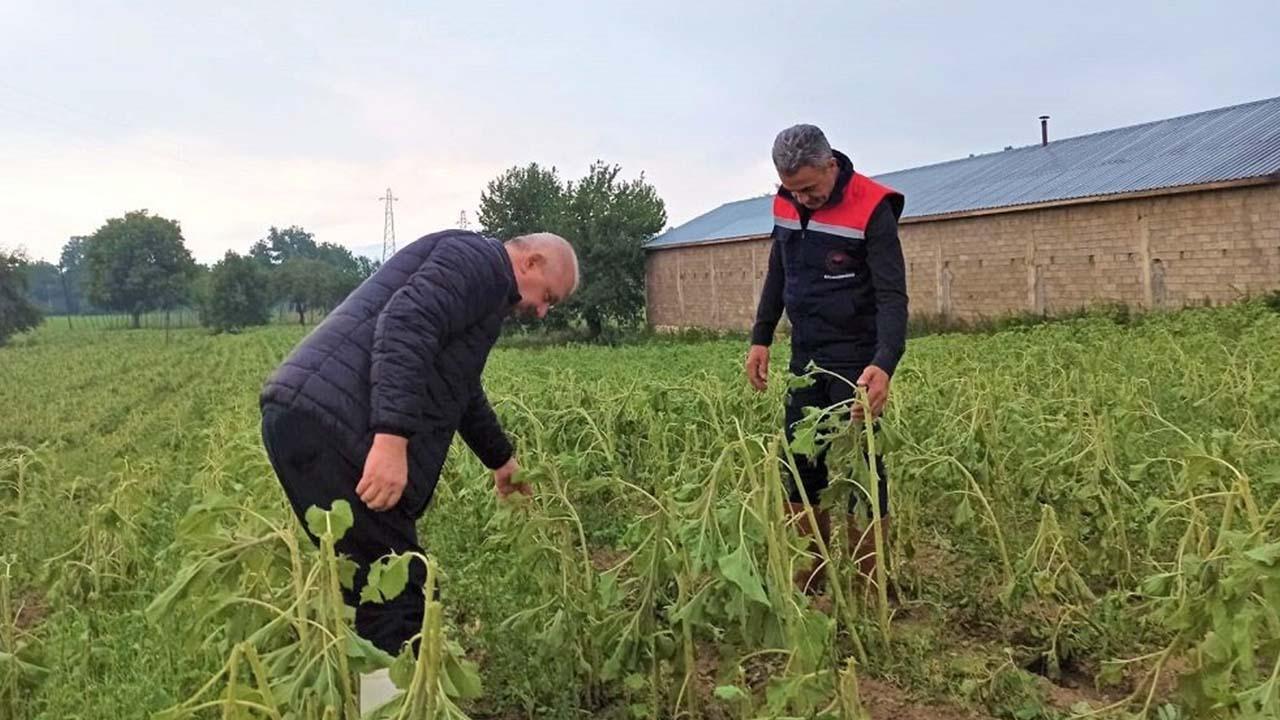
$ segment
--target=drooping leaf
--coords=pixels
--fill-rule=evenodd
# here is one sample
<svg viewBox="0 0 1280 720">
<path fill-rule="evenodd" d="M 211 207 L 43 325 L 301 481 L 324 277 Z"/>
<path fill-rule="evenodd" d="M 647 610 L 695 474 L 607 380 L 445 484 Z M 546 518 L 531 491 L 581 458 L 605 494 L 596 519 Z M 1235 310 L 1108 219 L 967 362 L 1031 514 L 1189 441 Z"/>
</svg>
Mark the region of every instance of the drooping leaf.
<svg viewBox="0 0 1280 720">
<path fill-rule="evenodd" d="M 145 612 L 148 621 L 153 623 L 158 622 L 160 618 L 169 615 L 180 598 L 185 596 L 188 589 L 206 567 L 205 562 L 197 562 L 180 569 L 177 575 L 167 588 L 149 604 Z"/>
<path fill-rule="evenodd" d="M 311 506 L 306 511 L 304 516 L 307 528 L 311 533 L 317 537 L 322 537 L 327 529 L 327 513 L 317 506 Z"/>
<path fill-rule="evenodd" d="M 383 602 L 383 597 L 380 590 L 381 582 L 381 577 L 384 567 L 384 561 L 380 560 L 372 564 L 368 573 L 365 584 L 361 591 L 360 600 L 361 603 L 379 603 Z"/>
<path fill-rule="evenodd" d="M 1280 541 L 1252 549 L 1244 553 L 1246 557 L 1269 567 L 1274 566 L 1280 559 Z"/>
<path fill-rule="evenodd" d="M 596 586 L 597 594 L 603 608 L 610 608 L 617 604 L 621 599 L 621 594 L 618 587 L 617 578 L 617 573 L 611 572 L 600 576 L 599 581 Z"/>
<path fill-rule="evenodd" d="M 333 504 L 330 514 L 330 520 L 332 537 L 335 542 L 343 538 L 349 529 L 353 527 L 354 521 L 352 510 L 350 504 L 345 500 L 337 500 Z"/>
<path fill-rule="evenodd" d="M 796 426 L 790 448 L 795 455 L 806 456 L 816 456 L 818 451 L 817 434 L 818 429 L 816 424 L 806 424 L 802 422 Z"/>
<path fill-rule="evenodd" d="M 765 591 L 745 543 L 740 545 L 733 553 L 721 557 L 718 562 L 718 566 L 722 574 L 731 582 L 749 599 L 766 606 L 771 604 Z"/>
<path fill-rule="evenodd" d="M 396 556 L 387 562 L 378 580 L 378 588 L 384 600 L 391 600 L 398 596 L 406 587 L 409 575 L 409 567 L 412 559 L 411 555 L 405 554 Z"/>
<path fill-rule="evenodd" d="M 465 699 L 477 698 L 483 695 L 483 687 L 478 667 L 473 661 L 451 657 L 445 659 L 444 667 L 445 673 L 453 686 L 454 697 Z"/>
<path fill-rule="evenodd" d="M 969 497 L 965 496 L 957 505 L 953 513 L 953 523 L 958 527 L 964 527 L 970 525 L 975 516 Z"/>
<path fill-rule="evenodd" d="M 802 375 L 793 375 L 788 379 L 787 386 L 788 389 L 802 389 L 810 387 L 814 385 L 816 381 L 812 375 L 808 374 Z"/>
<path fill-rule="evenodd" d="M 395 659 L 389 669 L 390 678 L 397 687 L 403 690 L 407 689 L 411 683 L 415 669 L 415 659 L 411 645 L 406 644 L 405 648 Z"/>
<path fill-rule="evenodd" d="M 345 556 L 340 556 L 336 559 L 341 587 L 348 590 L 354 589 L 354 577 L 358 567 L 357 563 Z"/>
<path fill-rule="evenodd" d="M 395 660 L 392 656 L 374 645 L 368 640 L 350 631 L 344 639 L 344 648 L 350 662 L 351 669 L 355 672 L 366 673 L 392 666 Z"/>
</svg>

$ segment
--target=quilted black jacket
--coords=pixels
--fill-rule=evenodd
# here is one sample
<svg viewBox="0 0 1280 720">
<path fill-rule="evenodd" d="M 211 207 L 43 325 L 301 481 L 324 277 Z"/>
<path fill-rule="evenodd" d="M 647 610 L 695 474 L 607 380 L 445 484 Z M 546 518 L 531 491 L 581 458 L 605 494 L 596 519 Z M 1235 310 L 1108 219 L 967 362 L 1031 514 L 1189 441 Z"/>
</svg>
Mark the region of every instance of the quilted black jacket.
<svg viewBox="0 0 1280 720">
<path fill-rule="evenodd" d="M 363 467 L 375 433 L 392 433 L 409 438 L 409 485 L 404 494 L 412 509 L 422 509 L 430 499 L 455 431 L 488 467 L 498 468 L 512 456 L 512 449 L 479 382 L 488 355 L 499 334 L 503 321 L 519 298 L 509 257 L 500 241 L 471 232 L 452 230 L 425 236 L 400 250 L 349 296 L 293 350 L 268 379 L 260 395 L 261 405 L 273 404 L 307 414 L 329 430 L 339 450 L 355 467 Z"/>
</svg>

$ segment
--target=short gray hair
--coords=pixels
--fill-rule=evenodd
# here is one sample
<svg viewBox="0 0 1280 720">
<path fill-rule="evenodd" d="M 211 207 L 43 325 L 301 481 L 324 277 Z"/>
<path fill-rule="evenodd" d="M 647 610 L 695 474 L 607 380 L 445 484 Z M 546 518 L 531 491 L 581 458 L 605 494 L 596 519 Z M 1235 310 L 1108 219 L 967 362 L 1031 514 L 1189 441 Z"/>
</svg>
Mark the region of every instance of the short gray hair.
<svg viewBox="0 0 1280 720">
<path fill-rule="evenodd" d="M 538 232 L 515 237 L 510 240 L 509 244 L 527 251 L 556 252 L 566 254 L 570 262 L 573 275 L 573 283 L 571 293 L 576 292 L 580 284 L 580 275 L 579 262 L 575 251 L 571 243 L 564 238 L 556 234 L 547 232 Z"/>
<path fill-rule="evenodd" d="M 772 151 L 772 158 L 777 171 L 783 175 L 791 175 L 806 167 L 822 168 L 833 156 L 831 146 L 821 129 L 813 125 L 805 124 L 798 124 L 781 131 L 775 138 Z"/>
</svg>

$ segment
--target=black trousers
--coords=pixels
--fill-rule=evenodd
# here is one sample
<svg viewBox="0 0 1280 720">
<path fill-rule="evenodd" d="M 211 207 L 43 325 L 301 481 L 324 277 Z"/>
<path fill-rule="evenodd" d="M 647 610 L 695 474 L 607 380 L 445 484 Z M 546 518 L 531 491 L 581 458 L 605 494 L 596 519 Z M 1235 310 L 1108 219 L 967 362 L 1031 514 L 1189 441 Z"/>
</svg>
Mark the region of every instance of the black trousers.
<svg viewBox="0 0 1280 720">
<path fill-rule="evenodd" d="M 384 512 L 371 511 L 357 495 L 355 489 L 363 473 L 337 450 L 329 432 L 304 413 L 269 404 L 263 408 L 262 430 L 263 442 L 273 468 L 296 515 L 306 530 L 305 513 L 312 505 L 328 511 L 336 500 L 346 500 L 351 506 L 354 524 L 336 544 L 335 549 L 355 562 L 358 568 L 352 590 L 343 589 L 344 602 L 355 608 L 355 622 L 357 633 L 393 656 L 420 630 L 424 614 L 425 567 L 417 561 L 411 564 L 409 584 L 399 596 L 384 603 L 359 603 L 359 596 L 373 562 L 390 553 L 422 552 L 417 539 L 416 518 L 406 510 L 408 503 L 403 502 Z M 320 540 L 307 529 L 307 533 L 318 546 Z"/>
<path fill-rule="evenodd" d="M 804 407 L 826 408 L 837 403 L 848 401 L 854 397 L 854 388 L 848 383 L 825 374 L 814 376 L 814 384 L 807 387 L 788 390 L 785 402 L 785 435 L 789 444 L 794 438 L 794 425 L 804 418 Z M 796 455 L 795 459 L 801 482 L 810 502 L 816 506 L 820 502 L 821 494 L 829 485 L 829 473 L 825 448 L 815 457 Z M 889 517 L 888 477 L 882 454 L 876 456 L 875 461 L 879 479 L 879 504 L 882 517 Z M 784 468 L 783 477 L 787 479 L 790 501 L 797 504 L 803 501 L 801 494 L 789 470 Z M 831 369 L 855 383 L 863 368 L 848 369 Z M 850 499 L 849 512 L 853 512 L 860 493 L 854 492 Z M 868 457 L 864 448 L 864 460 Z"/>
</svg>

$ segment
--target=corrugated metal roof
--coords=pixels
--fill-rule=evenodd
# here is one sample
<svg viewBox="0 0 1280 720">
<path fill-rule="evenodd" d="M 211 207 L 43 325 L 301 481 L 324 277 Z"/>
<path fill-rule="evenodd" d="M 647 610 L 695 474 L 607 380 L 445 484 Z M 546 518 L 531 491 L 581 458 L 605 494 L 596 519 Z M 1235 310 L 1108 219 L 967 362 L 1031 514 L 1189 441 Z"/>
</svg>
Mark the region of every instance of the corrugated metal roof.
<svg viewBox="0 0 1280 720">
<path fill-rule="evenodd" d="M 1280 97 L 1066 139 L 879 175 L 874 178 L 904 193 L 906 200 L 904 218 L 963 212 L 1267 176 L 1280 173 Z M 772 231 L 771 195 L 729 203 L 654 238 L 646 245 L 647 249 L 765 235 Z"/>
</svg>

